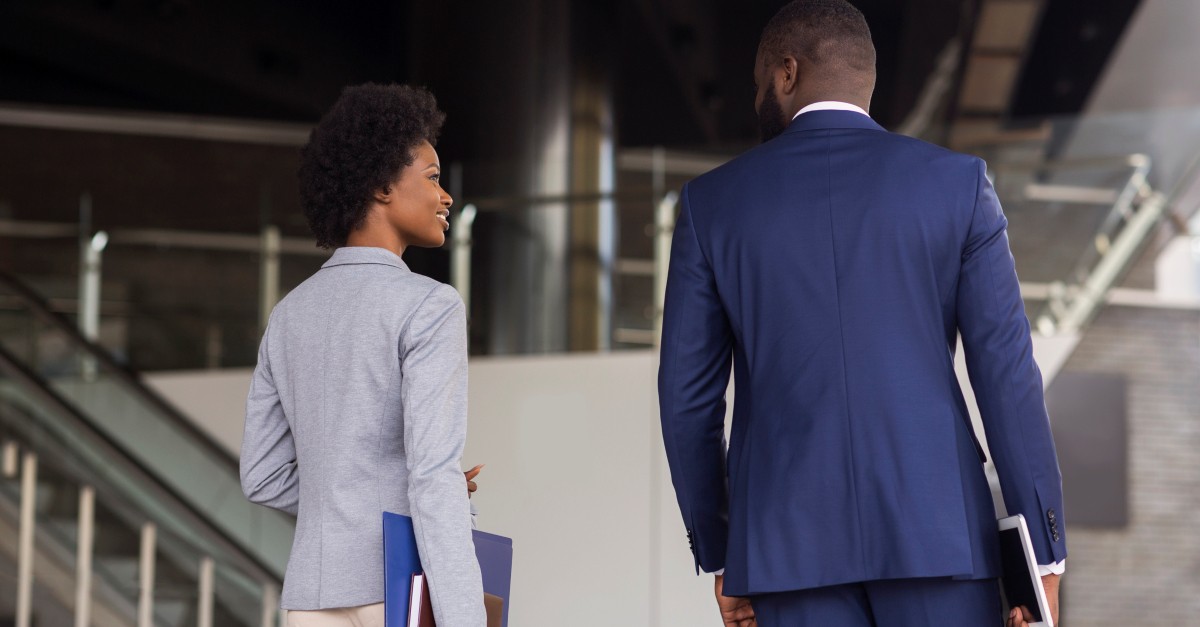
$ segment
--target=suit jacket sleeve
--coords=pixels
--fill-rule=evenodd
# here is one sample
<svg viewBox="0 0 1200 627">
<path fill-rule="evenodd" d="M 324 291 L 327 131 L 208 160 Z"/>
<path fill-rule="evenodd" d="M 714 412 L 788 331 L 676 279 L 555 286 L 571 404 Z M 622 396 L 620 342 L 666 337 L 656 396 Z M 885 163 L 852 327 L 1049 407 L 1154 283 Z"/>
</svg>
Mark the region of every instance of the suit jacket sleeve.
<svg viewBox="0 0 1200 627">
<path fill-rule="evenodd" d="M 1061 561 L 1066 555 L 1061 479 L 1044 398 L 1041 375 L 1033 357 L 1030 330 L 1006 233 L 1007 222 L 982 161 L 978 161 L 976 203 L 963 253 L 957 293 L 957 317 L 970 378 L 979 407 L 991 455 L 999 475 L 1005 504 L 1010 515 L 1023 514 L 1029 526 L 1039 564 Z"/>
<path fill-rule="evenodd" d="M 726 450 L 724 437 L 725 395 L 730 376 L 732 341 L 730 324 L 718 294 L 713 271 L 700 246 L 689 198 L 689 187 L 682 190 L 682 209 L 673 237 L 666 293 L 658 386 L 663 437 L 672 479 L 697 568 L 710 572 L 724 568 L 728 522 L 728 492 L 725 466 Z"/>
<path fill-rule="evenodd" d="M 296 515 L 299 497 L 299 478 L 296 449 L 290 426 L 284 414 L 271 370 L 268 349 L 268 333 L 264 333 L 248 396 L 240 463 L 241 486 L 246 497 L 251 501 Z"/>
<path fill-rule="evenodd" d="M 447 627 L 484 625 L 485 621 L 481 575 L 474 551 L 466 482 L 460 465 L 467 432 L 467 343 L 464 304 L 452 287 L 438 284 L 419 306 L 402 334 L 401 367 L 404 445 L 409 476 L 408 495 L 419 554 L 427 578 L 437 625 Z"/>
</svg>

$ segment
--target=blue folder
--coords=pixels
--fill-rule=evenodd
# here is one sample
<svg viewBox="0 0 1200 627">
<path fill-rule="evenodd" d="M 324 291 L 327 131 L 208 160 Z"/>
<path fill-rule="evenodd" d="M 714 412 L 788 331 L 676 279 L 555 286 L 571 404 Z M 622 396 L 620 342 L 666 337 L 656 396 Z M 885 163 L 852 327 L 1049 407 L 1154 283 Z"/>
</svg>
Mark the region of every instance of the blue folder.
<svg viewBox="0 0 1200 627">
<path fill-rule="evenodd" d="M 411 578 L 414 573 L 423 572 L 416 544 L 411 517 L 384 511 L 383 516 L 384 564 L 385 568 L 385 627 L 405 627 L 408 615 Z M 508 621 L 512 565 L 512 539 L 475 530 L 473 534 L 476 555 L 482 574 L 484 592 L 503 599 L 503 626 L 507 627 Z"/>
</svg>

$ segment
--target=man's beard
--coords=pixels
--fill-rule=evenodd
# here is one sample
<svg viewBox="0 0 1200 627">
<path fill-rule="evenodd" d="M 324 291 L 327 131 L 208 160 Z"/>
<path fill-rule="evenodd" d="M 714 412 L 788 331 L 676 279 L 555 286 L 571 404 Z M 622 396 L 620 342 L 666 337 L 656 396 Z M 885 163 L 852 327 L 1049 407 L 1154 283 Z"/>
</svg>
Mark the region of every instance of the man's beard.
<svg viewBox="0 0 1200 627">
<path fill-rule="evenodd" d="M 758 117 L 761 141 L 765 143 L 782 134 L 787 127 L 783 110 L 774 92 L 773 78 L 771 82 L 767 87 L 764 97 L 759 109 Z"/>
</svg>

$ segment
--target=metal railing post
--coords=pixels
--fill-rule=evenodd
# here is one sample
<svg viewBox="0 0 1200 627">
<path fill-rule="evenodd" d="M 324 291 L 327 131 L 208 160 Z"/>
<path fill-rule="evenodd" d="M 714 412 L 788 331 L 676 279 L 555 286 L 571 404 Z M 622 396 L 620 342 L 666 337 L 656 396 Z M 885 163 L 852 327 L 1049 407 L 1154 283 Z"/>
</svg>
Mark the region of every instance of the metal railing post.
<svg viewBox="0 0 1200 627">
<path fill-rule="evenodd" d="M 267 583 L 263 587 L 260 627 L 273 627 L 281 613 L 279 609 L 279 589 L 275 584 Z"/>
<path fill-rule="evenodd" d="M 207 556 L 201 559 L 199 568 L 197 622 L 197 627 L 213 627 L 214 581 L 214 560 Z"/>
<path fill-rule="evenodd" d="M 139 594 L 137 627 L 153 627 L 153 612 L 155 577 L 156 525 L 151 522 L 143 523 L 141 531 L 139 570 Z"/>
<path fill-rule="evenodd" d="M 94 537 L 94 506 L 95 492 L 92 486 L 81 486 L 79 499 L 76 586 L 75 627 L 86 627 L 90 626 L 92 564 Z"/>
<path fill-rule="evenodd" d="M 260 272 L 260 332 L 265 330 L 272 310 L 278 301 L 279 297 L 280 272 L 281 233 L 278 227 L 269 225 L 263 228 L 261 239 Z"/>
<path fill-rule="evenodd" d="M 15 478 L 18 474 L 20 462 L 20 453 L 18 444 L 14 441 L 8 441 L 4 443 L 2 451 L 2 459 L 0 459 L 0 469 L 4 478 Z"/>
<path fill-rule="evenodd" d="M 468 319 L 471 311 L 471 274 L 472 242 L 473 223 L 477 215 L 477 207 L 473 204 L 467 204 L 462 208 L 454 225 L 451 236 L 452 254 L 451 262 L 452 284 L 460 294 L 466 308 Z"/>
<path fill-rule="evenodd" d="M 88 240 L 84 247 L 83 253 L 78 321 L 81 334 L 91 342 L 96 342 L 99 336 L 102 255 L 108 243 L 108 234 L 104 231 L 99 231 Z M 81 375 L 85 381 L 95 380 L 97 366 L 94 359 L 85 355 L 81 362 Z"/>
<path fill-rule="evenodd" d="M 675 209 L 680 196 L 674 191 L 669 191 L 661 199 L 656 207 L 655 220 L 655 236 L 654 251 L 655 255 L 654 278 L 654 335 L 657 342 L 661 340 L 662 323 L 665 300 L 666 282 L 669 267 L 671 244 L 675 220 Z"/>
<path fill-rule="evenodd" d="M 32 452 L 26 452 L 23 457 L 20 495 L 17 581 L 18 585 L 16 604 L 16 627 L 31 627 L 32 609 L 35 515 L 37 477 L 37 455 Z"/>
</svg>

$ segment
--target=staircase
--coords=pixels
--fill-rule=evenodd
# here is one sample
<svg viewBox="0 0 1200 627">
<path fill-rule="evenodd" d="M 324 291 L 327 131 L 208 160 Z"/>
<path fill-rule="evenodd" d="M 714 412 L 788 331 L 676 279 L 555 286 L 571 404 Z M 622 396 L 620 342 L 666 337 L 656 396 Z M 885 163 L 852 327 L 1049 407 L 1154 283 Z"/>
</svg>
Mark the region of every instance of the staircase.
<svg viewBox="0 0 1200 627">
<path fill-rule="evenodd" d="M 0 563 L 14 565 L 0 581 L 13 595 L 0 594 L 0 625 L 39 626 L 63 625 L 266 626 L 276 622 L 278 593 L 294 523 L 289 517 L 248 503 L 241 494 L 236 461 L 97 347 L 86 341 L 15 278 L 0 275 L 0 531 Z"/>
</svg>

